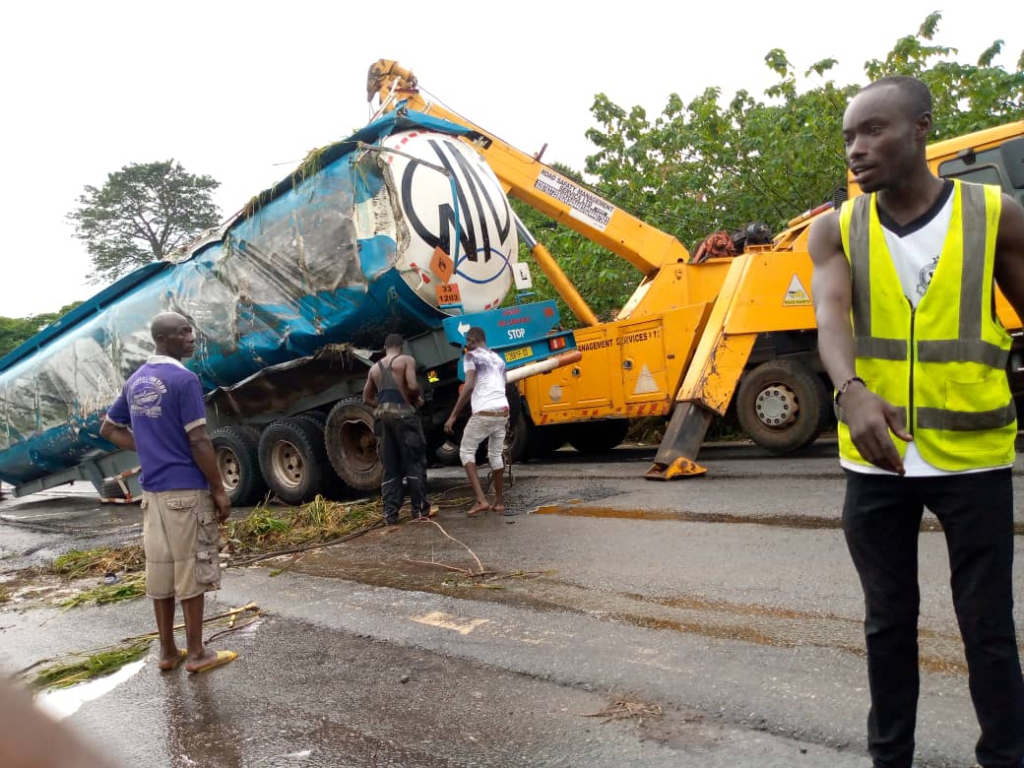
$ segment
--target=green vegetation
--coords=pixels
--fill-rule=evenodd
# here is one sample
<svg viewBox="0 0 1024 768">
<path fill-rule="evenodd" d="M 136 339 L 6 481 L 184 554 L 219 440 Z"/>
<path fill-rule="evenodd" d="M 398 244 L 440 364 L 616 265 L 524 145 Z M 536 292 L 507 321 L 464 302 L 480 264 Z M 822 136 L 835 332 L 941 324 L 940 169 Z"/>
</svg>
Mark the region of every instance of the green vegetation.
<svg viewBox="0 0 1024 768">
<path fill-rule="evenodd" d="M 801 76 L 784 51 L 776 48 L 765 55 L 765 63 L 779 78 L 760 99 L 742 89 L 730 99 L 712 85 L 688 103 L 671 93 L 663 110 L 652 119 L 643 107 L 624 108 L 598 93 L 591 110 L 597 124 L 586 133 L 597 150 L 585 160 L 585 175 L 563 167 L 557 170 L 574 179 L 584 179 L 597 194 L 679 240 L 691 250 L 709 234 L 717 230 L 738 231 L 751 222 L 764 222 L 777 233 L 790 219 L 831 199 L 834 191 L 845 184 L 845 163 L 840 124 L 848 99 L 871 80 L 887 75 L 914 75 L 928 83 L 934 96 L 935 141 L 1020 119 L 1024 111 L 1024 53 L 1013 71 L 993 64 L 1003 45 L 998 39 L 972 63 L 958 60 L 957 49 L 932 44 L 942 15 L 933 12 L 914 35 L 901 37 L 884 59 L 865 62 L 862 82 L 842 84 L 826 78 L 838 61 L 830 58 L 810 65 Z M 564 226 L 555 227 L 541 214 L 513 201 L 519 215 L 538 240 L 544 242 L 600 319 L 609 319 L 639 284 L 640 276 L 631 266 Z M 538 299 L 556 297 L 545 277 L 534 275 Z M 575 324 L 575 317 L 562 305 L 565 322 Z"/>
<path fill-rule="evenodd" d="M 90 604 L 102 605 L 131 600 L 145 596 L 145 574 L 132 574 L 112 584 L 100 584 L 77 594 L 61 602 L 61 607 L 72 608 Z"/>
<path fill-rule="evenodd" d="M 228 521 L 228 539 L 233 554 L 248 554 L 292 547 L 334 539 L 376 526 L 382 519 L 380 499 L 366 499 L 349 502 L 335 502 L 318 495 L 313 501 L 296 508 L 280 508 L 258 505 L 246 519 Z"/>
<path fill-rule="evenodd" d="M 292 183 L 296 188 L 307 179 L 311 178 L 320 172 L 323 167 L 323 156 L 330 147 L 327 146 L 311 149 L 300 164 L 295 170 L 292 175 Z"/>
<path fill-rule="evenodd" d="M 212 200 L 212 194 L 220 183 L 207 175 L 199 176 L 189 173 L 175 160 L 127 165 L 109 175 L 102 187 L 86 185 L 76 208 L 67 215 L 75 230 L 75 236 L 84 242 L 93 264 L 92 282 L 112 281 L 146 263 L 166 258 L 176 250 L 185 247 L 199 233 L 218 224 L 219 210 Z"/>
<path fill-rule="evenodd" d="M 32 669 L 43 667 L 29 681 L 34 688 L 62 688 L 115 672 L 123 666 L 145 656 L 157 636 L 156 631 L 142 635 L 126 638 L 116 645 L 85 651 L 72 652 L 58 659 L 43 659 L 22 670 L 17 676 L 27 679 Z M 203 624 L 207 631 L 216 628 L 220 630 L 204 637 L 206 643 L 212 642 L 224 634 L 246 628 L 260 619 L 263 613 L 254 602 L 211 616 L 204 617 Z M 183 624 L 175 625 L 174 630 L 180 633 L 184 628 Z"/>
<path fill-rule="evenodd" d="M 55 322 L 61 317 L 80 305 L 83 302 L 77 301 L 63 307 L 56 312 L 33 315 L 23 318 L 0 317 L 0 358 L 37 333 Z"/>
<path fill-rule="evenodd" d="M 126 664 L 136 661 L 147 654 L 152 643 L 151 638 L 132 640 L 121 645 L 100 651 L 92 655 L 71 654 L 66 662 L 58 663 L 48 667 L 36 674 L 31 683 L 34 688 L 64 688 L 115 672 Z"/>
<path fill-rule="evenodd" d="M 52 572 L 69 580 L 100 576 L 110 573 L 122 574 L 119 580 L 111 584 L 101 583 L 62 601 L 60 605 L 66 609 L 91 604 L 102 605 L 134 599 L 145 595 L 145 575 L 139 572 L 144 568 L 145 556 L 141 545 L 135 544 L 122 548 L 98 548 L 87 550 L 71 550 L 57 557 L 50 568 Z"/>
<path fill-rule="evenodd" d="M 99 548 L 88 550 L 71 550 L 55 558 L 52 568 L 53 572 L 71 579 L 104 574 L 114 572 L 129 572 L 141 570 L 144 566 L 145 556 L 141 545 L 136 544 L 121 549 Z"/>
</svg>

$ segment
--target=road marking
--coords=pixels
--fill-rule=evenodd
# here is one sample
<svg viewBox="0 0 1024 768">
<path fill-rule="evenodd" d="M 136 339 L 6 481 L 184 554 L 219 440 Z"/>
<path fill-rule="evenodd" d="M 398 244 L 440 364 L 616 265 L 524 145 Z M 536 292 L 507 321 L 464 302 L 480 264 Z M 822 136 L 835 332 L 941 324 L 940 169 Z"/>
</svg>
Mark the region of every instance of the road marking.
<svg viewBox="0 0 1024 768">
<path fill-rule="evenodd" d="M 413 621 L 423 624 L 455 631 L 462 635 L 468 635 L 480 626 L 490 622 L 486 619 L 465 619 L 438 611 L 419 617 L 411 617 Z"/>
</svg>

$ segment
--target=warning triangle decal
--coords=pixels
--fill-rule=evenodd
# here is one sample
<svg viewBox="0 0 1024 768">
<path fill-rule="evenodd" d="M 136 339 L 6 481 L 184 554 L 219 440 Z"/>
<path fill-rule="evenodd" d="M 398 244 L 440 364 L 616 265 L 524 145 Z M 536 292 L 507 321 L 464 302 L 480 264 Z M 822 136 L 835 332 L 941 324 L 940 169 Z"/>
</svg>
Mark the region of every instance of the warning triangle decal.
<svg viewBox="0 0 1024 768">
<path fill-rule="evenodd" d="M 642 368 L 633 394 L 636 395 L 659 392 L 660 390 L 653 376 L 645 363 Z"/>
<path fill-rule="evenodd" d="M 786 293 L 783 303 L 784 306 L 802 306 L 811 305 L 812 301 L 808 292 L 796 274 L 794 273 Z"/>
</svg>

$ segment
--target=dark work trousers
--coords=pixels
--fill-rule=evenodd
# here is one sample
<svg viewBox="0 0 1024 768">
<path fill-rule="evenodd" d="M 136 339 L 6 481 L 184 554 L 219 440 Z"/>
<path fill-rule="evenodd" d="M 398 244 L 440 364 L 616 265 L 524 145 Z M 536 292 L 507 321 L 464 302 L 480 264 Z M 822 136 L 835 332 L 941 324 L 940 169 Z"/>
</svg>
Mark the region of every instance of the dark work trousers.
<svg viewBox="0 0 1024 768">
<path fill-rule="evenodd" d="M 414 411 L 378 409 L 375 415 L 375 430 L 378 441 L 378 450 L 384 469 L 381 487 L 385 520 L 389 523 L 397 522 L 404 496 L 403 479 L 408 488 L 414 518 L 428 515 L 429 507 L 426 497 L 426 445 L 421 421 Z"/>
<path fill-rule="evenodd" d="M 925 506 L 936 515 L 943 529 L 950 561 L 952 597 L 968 663 L 970 692 L 981 731 L 975 754 L 982 767 L 1021 766 L 1024 755 L 1024 690 L 1013 619 L 1012 569 L 1013 539 L 1012 470 L 1002 469 L 977 473 L 918 478 L 848 472 L 843 521 L 845 536 L 866 597 L 865 627 L 871 707 L 868 719 L 868 746 L 876 768 L 911 768 L 919 687 L 917 628 L 919 610 L 918 535 Z"/>
</svg>

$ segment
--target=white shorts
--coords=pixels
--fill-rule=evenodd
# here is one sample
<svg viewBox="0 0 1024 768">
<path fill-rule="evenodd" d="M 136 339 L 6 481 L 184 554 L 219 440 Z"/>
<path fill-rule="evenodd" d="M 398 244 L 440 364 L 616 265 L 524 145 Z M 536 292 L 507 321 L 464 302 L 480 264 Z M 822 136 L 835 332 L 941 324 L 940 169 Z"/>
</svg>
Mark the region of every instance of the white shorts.
<svg viewBox="0 0 1024 768">
<path fill-rule="evenodd" d="M 476 453 L 479 446 L 486 438 L 488 442 L 488 460 L 492 470 L 504 469 L 503 452 L 508 420 L 507 413 L 496 414 L 488 413 L 473 414 L 468 421 L 464 430 L 460 446 L 460 458 L 463 465 L 476 462 Z"/>
</svg>

